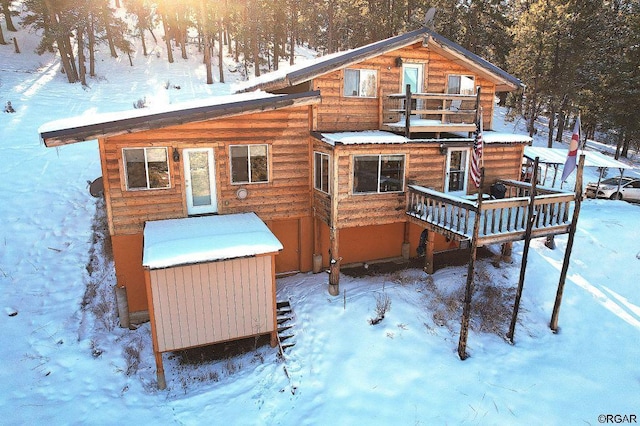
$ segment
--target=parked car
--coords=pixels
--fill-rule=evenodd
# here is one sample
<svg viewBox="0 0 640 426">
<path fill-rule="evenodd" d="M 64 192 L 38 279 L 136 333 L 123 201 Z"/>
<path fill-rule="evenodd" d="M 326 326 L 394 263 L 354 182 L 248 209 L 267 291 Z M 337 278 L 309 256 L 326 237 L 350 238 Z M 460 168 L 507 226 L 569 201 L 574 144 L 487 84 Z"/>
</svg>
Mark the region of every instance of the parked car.
<svg viewBox="0 0 640 426">
<path fill-rule="evenodd" d="M 633 201 L 640 201 L 640 178 L 621 177 L 623 178 L 615 177 L 617 178 L 609 178 L 601 181 L 598 188 L 598 184 L 593 182 L 588 184 L 586 188 L 586 196 L 589 198 L 604 198 Z"/>
</svg>

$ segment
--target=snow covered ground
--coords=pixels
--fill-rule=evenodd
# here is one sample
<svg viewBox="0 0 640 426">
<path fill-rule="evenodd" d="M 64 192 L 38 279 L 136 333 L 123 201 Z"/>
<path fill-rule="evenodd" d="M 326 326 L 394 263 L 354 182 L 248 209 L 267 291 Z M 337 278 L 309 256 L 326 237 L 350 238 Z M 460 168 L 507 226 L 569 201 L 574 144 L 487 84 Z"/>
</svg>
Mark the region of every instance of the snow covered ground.
<svg viewBox="0 0 640 426">
<path fill-rule="evenodd" d="M 157 391 L 148 324 L 134 331 L 117 328 L 110 286 L 114 281 L 112 265 L 93 250 L 96 200 L 89 195 L 86 182 L 101 175 L 95 141 L 46 150 L 38 139 L 37 128 L 48 121 L 84 114 L 128 110 L 139 98 L 158 105 L 229 93 L 229 84 L 204 85 L 204 69 L 197 56 L 171 64 L 155 56 L 134 56 L 135 68 L 122 64 L 115 71 L 109 58 L 98 62 L 99 77 L 90 81 L 89 88 L 67 84 L 53 55 L 36 56 L 25 31 L 18 35 L 22 55 L 14 54 L 12 45 L 0 46 L 0 105 L 12 101 L 15 114 L 0 113 L 0 342 L 0 416 L 2 424 L 247 424 L 596 424 L 617 418 L 599 415 L 640 416 L 640 227 L 640 206 L 619 201 L 587 200 L 583 203 L 560 318 L 560 333 L 551 334 L 548 325 L 568 236 L 556 237 L 557 250 L 548 250 L 541 241 L 534 241 L 529 256 L 521 313 L 513 347 L 503 340 L 510 313 L 495 308 L 495 300 L 511 300 L 518 278 L 523 243 L 515 243 L 513 264 L 495 266 L 490 259 L 479 260 L 476 299 L 468 349 L 471 357 L 461 362 L 457 356 L 461 295 L 467 268 L 447 267 L 428 277 L 418 269 L 365 278 L 341 277 L 341 297 L 328 296 L 326 274 L 300 274 L 277 281 L 279 299 L 290 299 L 296 313 L 295 346 L 287 350 L 289 382 L 275 350 L 266 345 L 244 355 L 195 365 L 180 363 L 176 356 L 165 355 L 168 390 Z M 392 304 L 382 323 L 370 325 L 378 301 L 386 295 Z M 501 123 L 505 111 L 498 110 L 496 117 L 500 130 L 521 133 L 525 123 Z M 596 170 L 585 170 L 585 182 L 597 180 Z M 547 140 L 541 135 L 534 143 L 543 147 Z M 229 72 L 226 81 L 232 81 L 236 73 Z"/>
</svg>

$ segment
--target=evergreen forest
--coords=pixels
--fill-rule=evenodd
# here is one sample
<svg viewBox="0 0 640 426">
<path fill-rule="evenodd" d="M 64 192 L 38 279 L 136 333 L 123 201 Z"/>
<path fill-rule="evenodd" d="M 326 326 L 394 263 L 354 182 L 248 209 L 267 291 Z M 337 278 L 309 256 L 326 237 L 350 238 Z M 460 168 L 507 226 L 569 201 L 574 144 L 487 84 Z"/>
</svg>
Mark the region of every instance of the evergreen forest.
<svg viewBox="0 0 640 426">
<path fill-rule="evenodd" d="M 224 82 L 222 55 L 228 55 L 239 64 L 248 78 L 276 69 L 284 62 L 295 63 L 293 52 L 300 45 L 324 54 L 357 47 L 427 25 L 442 35 L 518 77 L 527 86 L 523 92 L 502 97 L 500 101 L 525 117 L 532 133 L 534 121 L 541 116 L 549 117 L 549 147 L 580 113 L 584 133 L 591 139 L 597 132 L 617 147 L 616 158 L 628 156 L 628 150 L 640 148 L 640 117 L 636 104 L 640 97 L 640 0 L 0 0 L 0 44 L 12 44 L 12 33 L 23 27 L 39 37 L 39 52 L 58 51 L 68 83 L 87 84 L 88 78 L 98 76 L 96 48 L 105 45 L 112 57 L 129 56 L 129 65 L 134 47 L 144 55 L 151 54 L 150 43 L 167 45 L 162 51 L 169 63 L 188 55 L 187 45 L 195 45 L 207 69 L 207 83 Z M 435 8 L 435 17 L 424 22 L 430 8 Z"/>
</svg>

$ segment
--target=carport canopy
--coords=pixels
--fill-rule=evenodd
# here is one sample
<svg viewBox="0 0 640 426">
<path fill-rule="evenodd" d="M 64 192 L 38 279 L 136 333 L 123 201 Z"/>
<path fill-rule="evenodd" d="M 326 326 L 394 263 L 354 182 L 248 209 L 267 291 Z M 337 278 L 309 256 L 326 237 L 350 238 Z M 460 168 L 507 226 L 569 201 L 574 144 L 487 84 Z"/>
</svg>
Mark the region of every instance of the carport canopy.
<svg viewBox="0 0 640 426">
<path fill-rule="evenodd" d="M 524 152 L 524 156 L 528 159 L 532 161 L 537 157 L 539 160 L 539 164 L 560 165 L 565 164 L 568 150 L 560 148 L 551 148 L 526 146 Z M 633 167 L 617 160 L 611 158 L 597 151 L 591 151 L 579 150 L 578 156 L 585 154 L 585 167 L 613 168 L 622 169 L 632 169 Z"/>
</svg>

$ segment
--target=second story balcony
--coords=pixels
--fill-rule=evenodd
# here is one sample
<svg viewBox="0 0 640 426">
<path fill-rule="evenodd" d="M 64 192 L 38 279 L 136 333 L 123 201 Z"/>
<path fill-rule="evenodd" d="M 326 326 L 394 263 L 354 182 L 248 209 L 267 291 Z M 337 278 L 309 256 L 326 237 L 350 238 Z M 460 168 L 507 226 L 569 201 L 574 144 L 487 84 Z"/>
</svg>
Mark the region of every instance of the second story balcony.
<svg viewBox="0 0 640 426">
<path fill-rule="evenodd" d="M 405 94 L 390 94 L 383 100 L 383 129 L 397 133 L 401 133 L 408 137 L 413 133 L 435 133 L 437 138 L 443 132 L 474 132 L 476 128 L 476 120 L 479 102 L 480 92 L 474 95 L 433 93 L 411 93 L 408 89 Z"/>
</svg>

